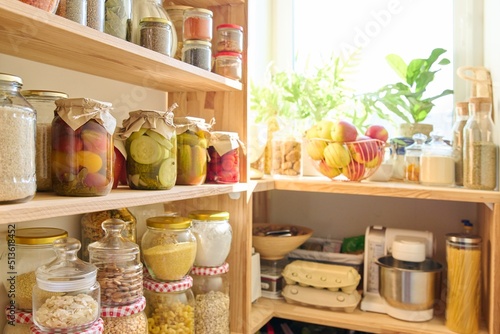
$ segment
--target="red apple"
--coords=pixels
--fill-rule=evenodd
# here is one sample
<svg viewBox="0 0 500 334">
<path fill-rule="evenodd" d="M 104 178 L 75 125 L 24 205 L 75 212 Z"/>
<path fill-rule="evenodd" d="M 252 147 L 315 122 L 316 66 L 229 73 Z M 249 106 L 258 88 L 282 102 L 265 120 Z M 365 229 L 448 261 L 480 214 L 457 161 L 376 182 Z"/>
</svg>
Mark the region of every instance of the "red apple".
<svg viewBox="0 0 500 334">
<path fill-rule="evenodd" d="M 343 168 L 342 169 L 342 174 L 347 177 L 350 181 L 359 181 L 363 178 L 365 171 L 365 166 L 353 160 L 349 163 L 349 165 Z"/>
<path fill-rule="evenodd" d="M 381 125 L 370 125 L 365 132 L 365 135 L 371 138 L 380 140 L 384 142 L 388 140 L 389 135 L 387 129 Z"/>
<path fill-rule="evenodd" d="M 365 163 L 374 159 L 378 155 L 379 151 L 379 146 L 377 141 L 367 136 L 359 135 L 355 142 L 348 143 L 349 149 L 354 160 L 360 163 Z"/>
<path fill-rule="evenodd" d="M 346 142 L 355 141 L 358 135 L 357 128 L 351 123 L 347 121 L 343 120 L 339 120 L 333 123 L 330 135 L 332 140 L 338 142 Z"/>
</svg>

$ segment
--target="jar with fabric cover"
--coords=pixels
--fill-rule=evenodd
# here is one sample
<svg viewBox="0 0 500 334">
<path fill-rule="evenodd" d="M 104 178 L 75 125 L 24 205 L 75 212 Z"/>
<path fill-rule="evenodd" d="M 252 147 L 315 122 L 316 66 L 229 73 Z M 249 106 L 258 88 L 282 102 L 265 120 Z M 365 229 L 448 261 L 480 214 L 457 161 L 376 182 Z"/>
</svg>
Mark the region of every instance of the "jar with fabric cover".
<svg viewBox="0 0 500 334">
<path fill-rule="evenodd" d="M 238 183 L 240 179 L 239 162 L 240 161 L 239 152 L 240 147 L 245 151 L 245 147 L 239 138 L 238 133 L 233 132 L 213 131 L 211 135 L 208 151 L 209 155 L 209 159 L 206 183 L 217 183 L 221 184 Z"/>
<path fill-rule="evenodd" d="M 144 296 L 141 296 L 138 300 L 130 304 L 121 306 L 103 306 L 101 310 L 101 317 L 104 322 L 104 334 L 148 334 L 148 322 L 147 317 L 144 311 L 146 304 L 146 300 Z"/>
<path fill-rule="evenodd" d="M 102 334 L 104 330 L 104 323 L 102 318 L 99 318 L 92 326 L 86 329 L 79 331 L 78 330 L 78 334 Z M 50 332 L 44 331 L 35 325 L 33 324 L 30 329 L 31 329 L 31 334 L 51 334 L 60 333 L 58 332 Z"/>
<path fill-rule="evenodd" d="M 7 307 L 5 311 L 6 316 L 7 320 L 6 324 L 3 330 L 3 334 L 31 334 L 30 328 L 33 324 L 32 317 L 32 313 L 30 312 L 22 311 L 14 309 L 10 309 Z"/>
</svg>

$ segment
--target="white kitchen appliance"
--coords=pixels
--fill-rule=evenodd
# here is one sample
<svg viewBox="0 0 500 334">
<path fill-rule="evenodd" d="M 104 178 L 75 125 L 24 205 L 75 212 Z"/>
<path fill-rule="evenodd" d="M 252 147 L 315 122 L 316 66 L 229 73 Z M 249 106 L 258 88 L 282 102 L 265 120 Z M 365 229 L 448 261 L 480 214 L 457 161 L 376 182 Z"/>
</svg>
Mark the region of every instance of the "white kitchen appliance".
<svg viewBox="0 0 500 334">
<path fill-rule="evenodd" d="M 402 238 L 420 238 L 425 245 L 425 256 L 429 258 L 433 257 L 435 253 L 435 241 L 432 233 L 427 231 L 423 231 L 389 228 L 381 226 L 371 226 L 366 229 L 365 240 L 365 253 L 363 279 L 363 298 L 360 304 L 361 310 L 366 311 L 389 314 L 390 310 L 387 309 L 390 307 L 381 296 L 379 292 L 379 267 L 375 262 L 380 257 L 392 254 L 392 250 L 393 242 Z"/>
</svg>

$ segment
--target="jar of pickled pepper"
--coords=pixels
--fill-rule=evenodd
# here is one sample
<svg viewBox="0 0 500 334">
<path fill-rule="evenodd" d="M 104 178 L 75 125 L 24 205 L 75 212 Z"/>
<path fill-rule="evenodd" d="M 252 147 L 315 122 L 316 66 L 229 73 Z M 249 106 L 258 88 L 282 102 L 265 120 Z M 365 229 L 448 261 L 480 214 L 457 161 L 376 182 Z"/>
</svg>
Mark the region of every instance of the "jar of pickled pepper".
<svg viewBox="0 0 500 334">
<path fill-rule="evenodd" d="M 208 164 L 207 179 L 207 183 L 238 183 L 240 179 L 239 164 L 239 148 L 242 147 L 244 149 L 243 143 L 239 139 L 238 133 L 232 132 L 222 132 L 218 131 L 212 133 L 208 150 L 210 160 Z"/>
</svg>

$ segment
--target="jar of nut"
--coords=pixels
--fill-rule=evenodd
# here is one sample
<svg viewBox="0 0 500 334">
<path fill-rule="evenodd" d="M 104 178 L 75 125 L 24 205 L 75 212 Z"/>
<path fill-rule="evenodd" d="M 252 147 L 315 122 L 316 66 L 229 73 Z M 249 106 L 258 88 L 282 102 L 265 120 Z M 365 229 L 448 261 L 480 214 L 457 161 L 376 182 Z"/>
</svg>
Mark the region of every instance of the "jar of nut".
<svg viewBox="0 0 500 334">
<path fill-rule="evenodd" d="M 97 275 L 97 280 L 101 287 L 101 304 L 104 306 L 115 306 L 128 305 L 137 301 L 143 296 L 142 291 L 142 280 L 143 266 L 140 260 L 139 251 L 139 246 L 135 243 L 130 241 L 122 236 L 122 232 L 125 227 L 125 222 L 119 219 L 109 219 L 102 222 L 102 227 L 105 232 L 105 236 L 101 240 L 91 243 L 88 248 L 89 252 L 90 262 L 98 268 Z"/>
<path fill-rule="evenodd" d="M 274 134 L 272 142 L 272 151 L 271 155 L 272 159 L 271 168 L 271 176 L 279 178 L 298 177 L 302 176 L 302 159 L 301 154 L 302 140 L 286 131 L 279 131 Z"/>
<path fill-rule="evenodd" d="M 125 333 L 136 334 L 148 334 L 148 320 L 144 311 L 146 304 L 146 298 L 143 296 L 135 302 L 128 305 L 112 307 L 102 307 L 101 312 L 101 317 L 104 322 L 104 334 L 121 334 Z"/>
</svg>

